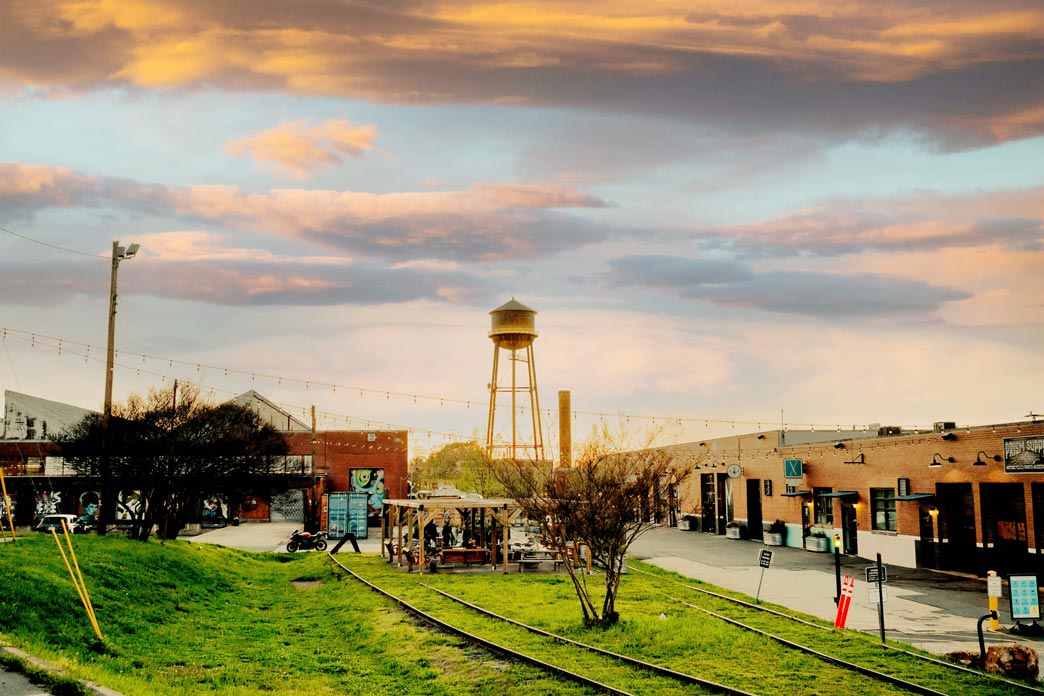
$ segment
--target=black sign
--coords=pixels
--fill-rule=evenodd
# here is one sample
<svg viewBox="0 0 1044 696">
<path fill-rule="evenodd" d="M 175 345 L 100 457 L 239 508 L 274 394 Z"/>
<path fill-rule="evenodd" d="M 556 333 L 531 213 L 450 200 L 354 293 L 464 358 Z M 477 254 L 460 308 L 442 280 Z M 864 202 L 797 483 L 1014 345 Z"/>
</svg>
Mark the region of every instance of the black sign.
<svg viewBox="0 0 1044 696">
<path fill-rule="evenodd" d="M 880 579 L 878 576 L 878 566 L 873 565 L 865 567 L 866 581 L 868 583 L 887 582 L 887 567 L 882 565 L 880 568 L 881 572 Z"/>
<path fill-rule="evenodd" d="M 772 496 L 772 480 L 764 480 L 763 483 L 764 494 L 767 498 Z"/>
<path fill-rule="evenodd" d="M 910 479 L 908 478 L 899 478 L 897 482 L 898 484 L 898 496 L 902 497 L 909 495 Z"/>
<path fill-rule="evenodd" d="M 1044 471 L 1044 436 L 1029 436 L 1027 437 L 1005 438 L 1003 442 L 1004 460 L 1004 468 L 1006 473 L 1039 473 Z"/>
<path fill-rule="evenodd" d="M 771 564 L 773 553 L 771 550 L 761 550 L 759 557 L 759 564 L 761 568 L 769 568 Z"/>
</svg>

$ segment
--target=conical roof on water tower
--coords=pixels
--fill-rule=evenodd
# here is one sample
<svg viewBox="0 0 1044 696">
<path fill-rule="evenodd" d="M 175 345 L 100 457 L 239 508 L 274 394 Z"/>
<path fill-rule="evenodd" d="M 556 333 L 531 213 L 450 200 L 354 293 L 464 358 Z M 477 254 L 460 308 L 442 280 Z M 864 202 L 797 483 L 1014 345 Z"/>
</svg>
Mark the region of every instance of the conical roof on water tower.
<svg viewBox="0 0 1044 696">
<path fill-rule="evenodd" d="M 538 334 L 535 328 L 535 319 L 536 311 L 529 308 L 512 298 L 509 302 L 491 311 L 492 325 L 489 336 L 497 346 L 510 350 L 517 350 L 531 345 Z"/>
</svg>

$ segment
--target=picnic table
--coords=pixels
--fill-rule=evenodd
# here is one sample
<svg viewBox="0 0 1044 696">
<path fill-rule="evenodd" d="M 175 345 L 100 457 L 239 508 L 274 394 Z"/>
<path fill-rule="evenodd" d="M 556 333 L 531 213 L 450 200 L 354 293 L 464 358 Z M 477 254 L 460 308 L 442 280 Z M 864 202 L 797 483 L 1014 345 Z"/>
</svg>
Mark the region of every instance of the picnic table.
<svg viewBox="0 0 1044 696">
<path fill-rule="evenodd" d="M 557 553 L 549 550 L 541 550 L 539 551 L 522 551 L 517 560 L 519 567 L 519 572 L 523 572 L 526 570 L 538 570 L 543 562 L 552 561 L 555 572 L 563 561 L 559 558 Z"/>
</svg>

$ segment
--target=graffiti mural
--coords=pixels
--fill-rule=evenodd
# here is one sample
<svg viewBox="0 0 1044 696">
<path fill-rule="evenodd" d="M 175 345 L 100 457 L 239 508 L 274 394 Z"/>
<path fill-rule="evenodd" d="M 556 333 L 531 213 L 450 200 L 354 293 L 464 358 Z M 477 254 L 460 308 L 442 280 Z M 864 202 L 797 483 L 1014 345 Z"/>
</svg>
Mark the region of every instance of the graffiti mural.
<svg viewBox="0 0 1044 696">
<path fill-rule="evenodd" d="M 204 498 L 201 517 L 201 522 L 203 527 L 223 527 L 228 524 L 227 505 L 223 498 L 217 495 L 214 495 Z"/>
<path fill-rule="evenodd" d="M 351 469 L 349 479 L 350 491 L 367 493 L 368 497 L 367 503 L 370 516 L 379 515 L 382 510 L 385 491 L 385 482 L 384 469 L 366 468 L 368 469 Z"/>
<path fill-rule="evenodd" d="M 10 525 L 8 519 L 10 511 L 10 517 L 13 519 L 17 505 L 14 493 L 8 495 L 6 501 L 0 495 L 0 526 L 4 529 L 10 529 Z M 8 511 L 8 503 L 10 507 Z"/>
<path fill-rule="evenodd" d="M 35 516 L 36 520 L 40 520 L 46 515 L 60 513 L 61 497 L 61 492 L 44 491 L 36 493 Z"/>
<path fill-rule="evenodd" d="M 142 501 L 140 491 L 120 491 L 118 495 L 116 514 L 115 516 L 117 521 L 133 521 L 141 518 Z"/>
<path fill-rule="evenodd" d="M 79 496 L 80 510 L 80 520 L 85 526 L 90 527 L 94 525 L 97 521 L 100 504 L 100 493 L 96 491 L 86 491 Z"/>
</svg>

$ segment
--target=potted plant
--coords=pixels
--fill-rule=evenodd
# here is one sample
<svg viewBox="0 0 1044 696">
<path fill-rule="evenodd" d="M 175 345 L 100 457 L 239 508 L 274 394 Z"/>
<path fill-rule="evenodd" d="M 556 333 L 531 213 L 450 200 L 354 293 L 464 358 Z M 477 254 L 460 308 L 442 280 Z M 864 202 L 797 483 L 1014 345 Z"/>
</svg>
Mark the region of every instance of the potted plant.
<svg viewBox="0 0 1044 696">
<path fill-rule="evenodd" d="M 830 552 L 830 540 L 826 533 L 822 530 L 817 529 L 811 532 L 809 536 L 805 538 L 805 549 L 815 552 Z"/>
<path fill-rule="evenodd" d="M 740 539 L 741 537 L 742 527 L 740 522 L 734 520 L 727 523 L 726 528 L 726 537 L 732 539 Z"/>
<path fill-rule="evenodd" d="M 700 519 L 697 515 L 691 514 L 685 514 L 678 520 L 678 527 L 680 530 L 691 531 L 699 531 L 700 525 Z"/>
<path fill-rule="evenodd" d="M 775 519 L 768 527 L 763 537 L 764 543 L 771 546 L 781 546 L 785 544 L 786 524 L 782 519 Z"/>
</svg>

